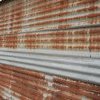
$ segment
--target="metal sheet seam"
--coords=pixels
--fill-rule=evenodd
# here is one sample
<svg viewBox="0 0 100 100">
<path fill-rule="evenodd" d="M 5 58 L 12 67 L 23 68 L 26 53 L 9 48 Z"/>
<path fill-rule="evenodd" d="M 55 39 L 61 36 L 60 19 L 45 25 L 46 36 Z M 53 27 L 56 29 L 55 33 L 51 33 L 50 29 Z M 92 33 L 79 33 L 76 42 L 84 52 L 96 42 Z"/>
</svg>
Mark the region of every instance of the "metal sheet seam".
<svg viewBox="0 0 100 100">
<path fill-rule="evenodd" d="M 100 24 L 97 24 L 93 25 L 89 25 L 77 26 L 73 26 L 69 28 L 63 29 L 65 28 L 61 29 L 51 29 L 41 30 L 37 30 L 33 31 L 35 30 L 30 31 L 32 30 L 23 32 L 21 31 L 16 34 L 21 34 L 30 33 L 34 34 L 34 32 L 46 32 L 50 31 L 48 32 L 57 31 L 70 30 L 78 29 L 82 29 L 95 28 L 99 28 L 100 26 Z M 11 35 L 13 34 L 8 34 L 4 33 L 2 34 L 0 34 L 0 36 L 4 35 L 4 34 L 7 35 Z"/>
</svg>

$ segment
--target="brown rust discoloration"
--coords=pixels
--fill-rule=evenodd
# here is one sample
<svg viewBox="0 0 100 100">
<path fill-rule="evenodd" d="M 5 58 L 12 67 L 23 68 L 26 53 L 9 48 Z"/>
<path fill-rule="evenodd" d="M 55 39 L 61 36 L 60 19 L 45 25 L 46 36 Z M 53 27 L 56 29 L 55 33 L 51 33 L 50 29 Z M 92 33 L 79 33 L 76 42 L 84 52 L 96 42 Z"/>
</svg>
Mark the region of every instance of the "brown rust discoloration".
<svg viewBox="0 0 100 100">
<path fill-rule="evenodd" d="M 17 48 L 18 41 L 18 37 L 17 34 L 12 34 L 14 35 L 8 35 L 4 37 L 4 47 L 9 48 Z"/>
<path fill-rule="evenodd" d="M 99 28 L 95 28 L 93 29 L 85 29 L 71 30 L 51 32 L 47 33 L 47 32 L 42 34 L 36 33 L 30 33 L 23 35 L 25 34 L 17 35 L 18 31 L 16 31 L 13 33 L 9 33 L 9 34 L 5 36 L 1 36 L 1 47 L 4 44 L 4 47 L 11 48 L 17 48 L 17 46 L 20 42 L 21 43 L 25 44 L 25 48 L 35 49 L 40 48 L 46 48 L 62 50 L 68 50 L 66 49 L 75 50 L 88 50 L 88 49 L 92 50 L 94 47 L 94 51 L 95 50 L 99 51 L 99 40 L 100 42 L 99 36 L 100 38 L 99 34 L 99 30 L 100 32 Z M 3 41 L 3 44 L 2 43 Z"/>
<path fill-rule="evenodd" d="M 62 29 L 70 28 L 76 26 L 90 25 L 94 24 L 95 25 L 100 22 L 100 18 L 97 16 L 100 16 L 100 12 L 96 13 L 96 12 L 99 8 L 98 3 L 97 5 L 98 0 L 80 0 L 72 1 L 74 0 L 69 1 L 65 0 L 35 0 L 37 1 L 32 0 L 28 0 L 28 2 L 17 0 L 16 2 L 12 2 L 11 6 L 7 5 L 2 7 L 4 8 L 0 8 L 0 47 L 10 48 L 14 48 L 15 49 L 21 47 L 29 49 L 44 49 L 68 50 L 82 51 L 99 52 L 100 50 L 100 29 L 98 28 L 75 29 L 64 30 Z M 19 67 L 15 67 L 6 65 L 0 65 L 0 98 L 2 98 L 2 91 L 6 88 L 14 92 L 9 95 L 12 95 L 18 97 L 22 100 L 24 99 L 27 100 L 43 100 L 45 97 L 45 100 L 80 100 L 84 97 L 85 97 L 89 100 L 99 100 L 100 96 L 100 86 L 96 86 L 92 84 L 86 83 L 71 79 L 67 79 L 62 77 L 54 76 L 50 76 L 54 79 L 51 81 L 48 80 L 44 77 L 48 74 L 38 72 L 34 72 L 33 70 L 24 69 Z M 41 32 L 36 32 L 30 33 L 30 31 L 36 31 L 38 30 Z M 52 31 L 51 30 L 53 29 L 60 29 L 57 31 L 58 30 Z M 43 30 L 48 30 L 47 31 L 43 33 L 42 29 Z M 84 6 L 82 8 L 78 7 L 80 6 Z M 85 13 L 83 15 L 79 15 L 83 13 L 81 12 Z M 26 33 L 20 33 L 24 31 Z M 20 95 L 16 94 L 14 93 L 19 93 Z M 65 9 L 69 8 L 69 10 Z M 49 28 L 50 31 L 48 31 Z M 71 15 L 72 17 L 69 16 Z M 28 30 L 27 32 L 25 31 Z M 20 45 L 19 47 L 17 46 Z"/>
<path fill-rule="evenodd" d="M 0 36 L 0 47 L 3 47 L 3 36 Z"/>
<path fill-rule="evenodd" d="M 43 100 L 44 96 L 45 98 L 45 100 L 65 100 L 69 99 L 74 100 L 80 100 L 84 97 L 88 98 L 86 99 L 89 100 L 99 100 L 100 94 L 100 86 L 95 85 L 79 81 L 71 79 L 67 78 L 69 79 L 63 77 L 53 76 L 48 75 L 48 76 L 53 78 L 52 79 L 50 82 L 47 78 L 44 77 L 47 76 L 47 74 L 42 73 L 38 72 L 34 72 L 34 71 L 18 67 L 16 67 L 5 65 L 0 65 L 0 77 L 3 77 L 1 78 L 0 79 L 0 91 L 4 90 L 3 89 L 2 87 L 8 88 L 9 89 L 18 94 L 11 93 L 11 95 L 15 96 L 20 98 L 20 100 L 23 100 L 23 98 L 26 98 L 26 100 L 29 98 L 30 99 L 39 100 Z M 49 84 L 51 83 L 52 85 Z M 43 77 L 45 78 L 42 78 Z M 9 87 L 10 86 L 12 87 Z M 21 95 L 18 95 L 19 94 Z"/>
</svg>

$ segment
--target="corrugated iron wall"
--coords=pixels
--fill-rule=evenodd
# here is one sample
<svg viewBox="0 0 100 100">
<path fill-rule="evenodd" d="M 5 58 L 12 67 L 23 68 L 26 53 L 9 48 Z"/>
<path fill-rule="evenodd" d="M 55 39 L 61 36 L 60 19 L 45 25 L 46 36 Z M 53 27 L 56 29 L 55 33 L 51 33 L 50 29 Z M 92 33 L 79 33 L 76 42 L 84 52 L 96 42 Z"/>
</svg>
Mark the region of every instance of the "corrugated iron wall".
<svg viewBox="0 0 100 100">
<path fill-rule="evenodd" d="M 0 78 L 0 97 L 3 97 L 4 99 L 5 100 L 99 100 L 100 98 L 100 86 L 98 86 L 91 84 L 86 83 L 74 80 L 62 77 L 60 77 L 52 75 L 42 73 L 38 72 L 35 72 L 31 70 L 27 70 L 19 67 L 19 68 L 13 66 L 1 65 L 0 66 L 0 76 L 3 78 Z"/>
<path fill-rule="evenodd" d="M 100 98 L 100 39 L 100 0 L 13 0 L 0 6 L 0 65 L 0 95 L 1 99 L 14 100 L 99 100 Z"/>
<path fill-rule="evenodd" d="M 94 29 L 89 29 L 88 26 L 98 26 L 100 23 L 100 17 L 99 19 L 100 13 L 100 4 L 99 0 L 36 0 L 38 1 L 32 0 L 20 0 L 22 1 L 17 0 L 4 5 L 0 7 L 0 29 L 1 35 L 0 39 L 1 43 L 1 47 L 8 48 L 25 48 L 32 49 L 43 48 L 48 49 L 73 50 L 92 51 L 100 51 L 99 38 L 99 27 L 98 29 L 92 28 Z M 87 29 L 82 29 L 81 27 L 87 27 Z M 75 29 L 80 28 L 80 30 Z M 68 30 L 63 30 L 66 29 Z"/>
</svg>

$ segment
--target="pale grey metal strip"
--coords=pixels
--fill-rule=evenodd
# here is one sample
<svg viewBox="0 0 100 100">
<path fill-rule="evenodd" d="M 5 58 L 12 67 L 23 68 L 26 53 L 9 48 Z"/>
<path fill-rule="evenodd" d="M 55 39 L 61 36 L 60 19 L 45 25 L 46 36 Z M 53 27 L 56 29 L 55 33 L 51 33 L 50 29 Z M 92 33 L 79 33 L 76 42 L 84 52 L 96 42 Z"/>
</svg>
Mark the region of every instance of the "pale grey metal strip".
<svg viewBox="0 0 100 100">
<path fill-rule="evenodd" d="M 66 64 L 71 64 L 75 65 L 73 64 L 79 65 L 91 67 L 95 67 L 96 66 L 98 68 L 100 68 L 100 60 L 98 59 L 84 58 L 80 57 L 82 58 L 76 57 L 78 58 L 74 57 L 70 57 L 64 56 L 66 57 L 62 56 L 64 57 L 54 55 L 50 55 L 38 54 L 40 55 L 31 53 L 30 54 L 26 53 L 19 53 L 15 52 L 17 53 L 10 52 L 6 52 L 0 51 L 0 56 L 7 57 L 13 57 L 15 58 L 26 59 L 24 58 L 28 59 L 33 60 L 37 61 L 35 60 L 41 61 L 45 61 L 54 62 Z"/>
<path fill-rule="evenodd" d="M 89 82 L 96 84 L 99 84 L 100 86 L 100 77 L 98 76 L 89 75 L 80 73 L 76 73 L 64 70 L 61 70 L 49 68 L 38 66 L 34 65 L 36 66 L 31 65 L 24 63 L 26 64 L 17 62 L 12 61 L 12 62 L 8 60 L 0 60 L 1 65 L 2 64 L 6 64 L 18 67 L 20 66 L 21 67 L 33 70 L 44 72 L 50 74 L 64 76 L 76 79 L 84 81 Z"/>
<path fill-rule="evenodd" d="M 94 59 L 83 56 L 77 57 L 79 56 L 73 55 L 72 54 L 69 58 L 69 54 L 68 56 L 66 52 L 65 56 L 64 54 L 60 52 L 61 53 L 54 51 L 53 53 L 47 50 L 42 50 L 42 53 L 41 50 L 37 50 L 37 51 L 34 50 L 30 52 L 24 50 L 24 52 L 19 50 L 14 50 L 14 52 L 13 52 L 10 50 L 0 50 L 0 63 L 3 64 L 7 64 L 15 66 L 19 66 L 24 68 L 28 68 L 33 70 L 40 71 L 47 73 L 56 75 L 65 76 L 73 78 L 82 80 L 91 82 L 96 84 L 100 84 L 100 59 Z M 45 52 L 46 51 L 48 52 Z"/>
<path fill-rule="evenodd" d="M 12 52 L 17 53 L 15 52 L 22 53 L 26 53 L 31 54 L 29 53 L 38 54 L 50 55 L 63 56 L 72 56 L 85 57 L 90 57 L 90 52 L 88 51 L 84 52 L 86 51 L 64 51 L 58 50 L 54 50 L 50 49 L 52 50 L 48 49 L 19 49 L 21 48 L 16 49 L 12 49 L 0 48 L 0 51 L 9 52 L 7 51 Z"/>
<path fill-rule="evenodd" d="M 100 59 L 100 52 L 96 52 L 82 51 L 70 51 L 66 50 L 68 51 L 64 50 L 65 51 L 58 50 L 54 50 L 50 49 L 52 50 L 48 49 L 23 49 L 25 48 L 12 49 L 6 48 L 8 49 L 4 48 L 0 48 L 0 51 L 6 52 L 10 51 L 8 52 L 18 53 L 22 54 L 20 53 L 31 54 L 39 54 L 50 55 L 63 56 L 68 56 L 66 57 L 70 56 L 73 57 L 71 56 L 76 57 L 82 57 L 89 58 Z"/>
<path fill-rule="evenodd" d="M 25 59 L 27 58 L 20 59 L 22 58 L 8 57 L 0 56 L 0 59 L 12 61 L 16 62 L 25 63 L 33 65 L 35 65 L 43 67 L 51 68 L 55 69 L 64 70 L 73 71 L 74 72 L 87 74 L 100 76 L 100 69 L 97 69 L 95 65 L 95 68 L 90 68 L 92 67 L 85 66 L 74 64 L 75 65 L 64 63 L 66 64 L 56 63 L 56 62 L 42 61 L 31 59 Z"/>
</svg>

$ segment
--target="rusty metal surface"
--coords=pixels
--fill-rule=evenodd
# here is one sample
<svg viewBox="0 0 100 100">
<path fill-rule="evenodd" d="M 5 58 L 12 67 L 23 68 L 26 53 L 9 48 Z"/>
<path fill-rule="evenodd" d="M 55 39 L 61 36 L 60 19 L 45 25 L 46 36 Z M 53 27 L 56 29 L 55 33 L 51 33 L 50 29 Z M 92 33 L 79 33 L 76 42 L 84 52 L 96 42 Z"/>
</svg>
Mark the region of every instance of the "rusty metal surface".
<svg viewBox="0 0 100 100">
<path fill-rule="evenodd" d="M 0 44 L 1 48 L 17 48 L 38 49 L 46 49 L 67 50 L 76 50 L 81 51 L 94 51 L 99 52 L 100 50 L 100 38 L 99 34 L 100 30 L 100 4 L 99 0 L 81 0 L 72 1 L 74 0 L 69 1 L 65 0 L 49 0 L 51 1 L 39 0 L 36 1 L 32 0 L 18 0 L 9 3 L 0 7 Z M 83 28 L 86 27 L 86 29 Z"/>
<path fill-rule="evenodd" d="M 50 74 L 54 75 L 63 76 L 75 79 L 92 83 L 96 84 L 100 84 L 100 0 L 14 0 L 4 5 L 0 5 L 0 64 L 7 64 L 11 66 L 4 65 L 0 65 L 0 71 L 2 70 L 4 73 L 0 72 L 0 77 L 5 77 L 7 80 L 0 78 L 0 98 L 2 98 L 2 94 L 7 96 L 9 99 L 9 93 L 13 100 L 20 98 L 23 100 L 29 100 L 34 98 L 34 100 L 42 100 L 46 96 L 48 100 L 62 100 L 60 99 L 67 100 L 69 99 L 74 100 L 82 100 L 86 99 L 91 100 L 99 100 L 100 92 L 99 86 L 95 87 L 94 85 L 90 85 L 84 83 L 87 88 L 87 91 L 82 91 L 78 85 L 80 86 L 80 82 L 75 81 L 73 85 L 76 85 L 77 88 L 72 88 L 71 91 L 75 92 L 78 88 L 79 90 L 74 94 L 66 93 L 67 90 L 70 91 L 70 89 L 65 86 L 67 79 L 62 78 L 60 79 L 55 79 L 55 82 L 59 82 L 59 85 L 54 85 L 54 87 L 51 86 L 50 96 L 44 93 L 48 92 L 42 87 L 33 87 L 37 90 L 41 88 L 43 93 L 39 92 L 39 93 L 31 91 L 31 88 L 25 89 L 26 85 L 30 83 L 27 81 L 28 77 L 26 72 L 23 76 L 20 71 L 21 69 L 27 71 L 31 73 L 28 69 L 47 73 L 46 75 Z M 18 79 L 13 75 L 18 71 L 17 75 L 21 74 L 24 78 L 24 75 L 27 76 L 27 80 Z M 24 81 L 25 85 L 17 87 L 16 88 L 14 78 L 18 81 Z M 13 94 L 15 97 L 11 96 L 12 91 L 19 91 Z M 52 91 L 52 88 L 56 88 L 58 90 Z M 98 91 L 94 92 L 94 87 Z M 48 83 L 45 79 L 45 74 L 41 73 L 44 75 L 44 79 Z M 23 91 L 27 91 L 28 95 Z M 62 87 L 60 87 L 61 83 L 62 80 Z M 11 91 L 7 88 L 11 88 L 12 87 Z M 24 88 L 22 91 L 20 87 Z M 32 96 L 37 95 L 36 98 Z M 27 68 L 27 70 L 23 69 L 23 68 Z M 29 90 L 32 93 L 28 93 Z M 65 91 L 62 94 L 61 91 Z M 22 68 L 17 68 L 21 66 Z M 46 83 L 44 84 L 48 87 Z M 93 89 L 93 91 L 89 90 Z M 22 98 L 20 94 L 22 94 Z M 89 88 L 92 87 L 93 86 L 93 88 Z M 51 95 L 52 92 L 52 96 Z"/>
<path fill-rule="evenodd" d="M 11 66 L 5 65 L 0 65 L 0 77 L 3 77 L 1 78 L 0 79 L 0 95 L 3 99 L 12 100 L 85 100 L 83 99 L 90 100 L 99 100 L 100 96 L 100 86 L 86 83 L 71 79 L 57 76 L 33 71 L 34 70 L 30 70 L 23 68 L 25 69 L 18 67 Z"/>
</svg>

